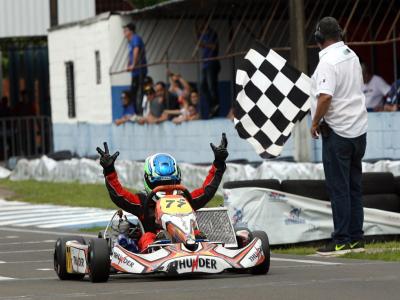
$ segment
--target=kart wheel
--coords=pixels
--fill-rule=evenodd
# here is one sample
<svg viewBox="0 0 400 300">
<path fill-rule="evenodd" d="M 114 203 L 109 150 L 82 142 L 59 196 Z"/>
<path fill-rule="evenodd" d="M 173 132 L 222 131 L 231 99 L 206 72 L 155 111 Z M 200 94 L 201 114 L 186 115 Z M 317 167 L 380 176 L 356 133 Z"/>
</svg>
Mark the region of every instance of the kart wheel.
<svg viewBox="0 0 400 300">
<path fill-rule="evenodd" d="M 107 240 L 103 239 L 94 238 L 89 240 L 88 258 L 89 270 L 89 279 L 93 282 L 105 282 L 108 280 L 110 272 L 110 255 L 109 248 Z"/>
<path fill-rule="evenodd" d="M 85 244 L 85 240 L 79 236 L 68 236 L 59 238 L 58 238 L 55 245 L 55 249 L 53 258 L 54 264 L 54 268 L 60 280 L 80 280 L 84 278 L 85 274 L 72 274 L 67 272 L 66 265 L 66 242 L 70 241 L 75 240 L 82 244 Z"/>
<path fill-rule="evenodd" d="M 264 261 L 260 264 L 250 269 L 251 274 L 255 275 L 259 275 L 266 274 L 268 273 L 270 265 L 270 253 L 269 240 L 267 234 L 263 231 L 253 231 L 252 234 L 254 238 L 258 238 L 261 240 L 262 244 L 262 249 L 265 257 Z"/>
<path fill-rule="evenodd" d="M 236 239 L 238 246 L 239 249 L 244 247 L 250 243 L 253 239 L 253 237 L 252 233 L 248 228 L 244 227 L 235 227 L 234 229 L 235 231 Z M 248 236 L 243 235 L 243 231 Z"/>
</svg>

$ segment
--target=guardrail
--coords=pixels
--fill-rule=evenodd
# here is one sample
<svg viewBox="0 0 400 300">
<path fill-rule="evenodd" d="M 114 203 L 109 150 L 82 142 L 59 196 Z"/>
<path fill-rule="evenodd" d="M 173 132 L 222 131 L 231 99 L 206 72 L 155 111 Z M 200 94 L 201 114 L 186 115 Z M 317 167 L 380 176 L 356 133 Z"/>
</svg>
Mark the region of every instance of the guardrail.
<svg viewBox="0 0 400 300">
<path fill-rule="evenodd" d="M 9 157 L 18 156 L 31 157 L 43 155 L 53 151 L 53 141 L 52 122 L 50 117 L 46 116 L 34 116 L 30 117 L 12 117 L 0 118 L 0 161 L 7 161 Z"/>
</svg>

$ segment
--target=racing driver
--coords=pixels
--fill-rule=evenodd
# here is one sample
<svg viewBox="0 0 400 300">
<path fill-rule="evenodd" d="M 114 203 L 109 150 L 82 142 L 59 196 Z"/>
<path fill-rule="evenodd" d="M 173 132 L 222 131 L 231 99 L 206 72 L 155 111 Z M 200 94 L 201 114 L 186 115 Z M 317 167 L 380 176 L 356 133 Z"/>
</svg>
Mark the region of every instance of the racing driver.
<svg viewBox="0 0 400 300">
<path fill-rule="evenodd" d="M 152 155 L 145 160 L 144 169 L 144 181 L 145 191 L 140 193 L 134 194 L 123 188 L 118 179 L 118 176 L 115 170 L 114 163 L 119 154 L 118 151 L 111 156 L 106 141 L 104 144 L 104 151 L 98 147 L 96 149 L 100 156 L 100 163 L 103 168 L 103 173 L 105 177 L 105 181 L 111 200 L 120 208 L 136 216 L 142 221 L 145 232 L 139 239 L 138 245 L 141 252 L 146 251 L 147 247 L 155 241 L 157 232 L 154 215 L 154 201 L 148 205 L 149 209 L 149 218 L 144 218 L 144 204 L 147 198 L 147 194 L 158 186 L 163 185 L 181 184 L 181 173 L 176 161 L 171 155 L 160 153 Z M 215 157 L 208 174 L 201 187 L 191 192 L 192 199 L 190 203 L 194 210 L 202 208 L 212 199 L 216 192 L 220 183 L 226 167 L 225 161 L 228 156 L 227 146 L 228 142 L 225 133 L 223 133 L 220 145 L 216 146 L 211 143 L 210 145 Z"/>
</svg>

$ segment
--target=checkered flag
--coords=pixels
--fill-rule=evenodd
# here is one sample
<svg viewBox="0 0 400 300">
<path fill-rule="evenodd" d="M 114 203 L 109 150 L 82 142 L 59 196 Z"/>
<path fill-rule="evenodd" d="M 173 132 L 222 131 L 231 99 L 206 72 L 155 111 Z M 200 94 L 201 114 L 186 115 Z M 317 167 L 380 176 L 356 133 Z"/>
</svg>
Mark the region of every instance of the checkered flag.
<svg viewBox="0 0 400 300">
<path fill-rule="evenodd" d="M 240 137 L 247 140 L 262 158 L 273 158 L 279 156 L 283 150 L 283 146 L 290 136 L 296 122 L 303 119 L 310 109 L 310 99 L 311 79 L 307 76 L 288 64 L 286 60 L 271 49 L 270 49 L 255 41 L 251 48 L 247 53 L 236 73 L 236 84 L 238 88 L 238 92 L 234 107 L 235 125 Z"/>
</svg>

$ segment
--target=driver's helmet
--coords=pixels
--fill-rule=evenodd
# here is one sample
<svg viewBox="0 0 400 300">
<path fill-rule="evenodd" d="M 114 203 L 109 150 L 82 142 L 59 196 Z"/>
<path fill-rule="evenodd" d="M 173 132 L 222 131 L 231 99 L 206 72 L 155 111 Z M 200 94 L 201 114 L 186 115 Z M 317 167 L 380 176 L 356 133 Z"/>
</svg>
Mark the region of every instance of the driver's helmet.
<svg viewBox="0 0 400 300">
<path fill-rule="evenodd" d="M 144 186 L 147 193 L 150 193 L 155 187 L 163 185 L 169 185 L 180 184 L 181 180 L 181 172 L 177 164 L 175 159 L 170 155 L 165 153 L 158 153 L 153 155 L 146 158 L 144 166 Z"/>
</svg>

